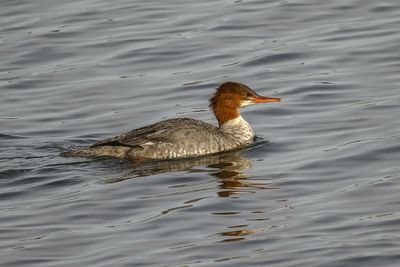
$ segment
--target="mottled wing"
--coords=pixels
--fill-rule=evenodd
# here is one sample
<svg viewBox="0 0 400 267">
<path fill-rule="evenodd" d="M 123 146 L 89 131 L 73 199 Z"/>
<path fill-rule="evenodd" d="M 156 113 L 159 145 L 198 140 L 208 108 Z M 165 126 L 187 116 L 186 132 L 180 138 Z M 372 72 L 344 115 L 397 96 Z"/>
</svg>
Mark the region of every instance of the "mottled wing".
<svg viewBox="0 0 400 267">
<path fill-rule="evenodd" d="M 176 143 L 183 139 L 192 138 L 195 143 L 197 138 L 203 138 L 211 133 L 216 133 L 217 131 L 213 125 L 192 119 L 181 118 L 179 119 L 173 119 L 162 121 L 158 123 L 137 129 L 124 134 L 95 143 L 92 147 L 105 146 L 125 146 L 136 147 L 160 142 L 171 143 Z"/>
</svg>

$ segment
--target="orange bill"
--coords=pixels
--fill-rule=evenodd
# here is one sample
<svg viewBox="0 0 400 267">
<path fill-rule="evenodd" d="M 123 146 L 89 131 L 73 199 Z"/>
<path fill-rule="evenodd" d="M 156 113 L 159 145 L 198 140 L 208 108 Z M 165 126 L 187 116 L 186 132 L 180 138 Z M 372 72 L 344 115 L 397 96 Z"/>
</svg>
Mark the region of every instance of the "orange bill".
<svg viewBox="0 0 400 267">
<path fill-rule="evenodd" d="M 258 96 L 255 96 L 253 100 L 255 104 L 256 103 L 260 103 L 275 102 L 279 102 L 282 100 L 279 98 L 275 98 L 265 97 L 257 95 Z"/>
</svg>

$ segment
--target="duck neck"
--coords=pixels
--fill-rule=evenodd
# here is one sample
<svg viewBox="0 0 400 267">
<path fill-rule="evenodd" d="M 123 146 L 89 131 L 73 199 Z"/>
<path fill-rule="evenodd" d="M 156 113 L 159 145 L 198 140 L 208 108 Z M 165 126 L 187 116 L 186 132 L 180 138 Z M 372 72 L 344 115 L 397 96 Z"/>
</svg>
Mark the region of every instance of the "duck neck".
<svg viewBox="0 0 400 267">
<path fill-rule="evenodd" d="M 241 143 L 245 140 L 252 139 L 254 136 L 253 130 L 248 122 L 244 120 L 240 113 L 240 105 L 233 101 L 229 99 L 222 99 L 215 97 L 213 97 L 210 102 L 210 106 L 214 114 L 217 119 L 219 124 L 219 128 L 222 132 L 228 136 L 233 138 Z"/>
<path fill-rule="evenodd" d="M 210 102 L 210 106 L 214 114 L 217 119 L 219 124 L 219 128 L 226 138 L 236 145 L 244 145 L 252 143 L 254 135 L 253 131 L 249 123 L 243 119 L 241 115 L 239 110 L 240 106 L 234 105 L 232 101 L 223 101 L 215 97 L 213 97 Z"/>
<path fill-rule="evenodd" d="M 251 143 L 253 139 L 254 135 L 254 133 L 249 123 L 239 114 L 239 116 L 222 124 L 220 124 L 219 129 L 227 136 L 234 139 L 237 143 L 244 144 Z"/>
<path fill-rule="evenodd" d="M 229 120 L 219 124 L 219 127 L 221 130 L 229 128 L 240 128 L 247 127 L 251 128 L 249 123 L 239 114 L 240 115 L 233 119 L 231 119 Z"/>
<path fill-rule="evenodd" d="M 220 108 L 216 107 L 214 110 L 214 114 L 218 121 L 220 129 L 224 124 L 233 124 L 238 118 L 242 118 L 238 109 L 234 108 Z"/>
</svg>

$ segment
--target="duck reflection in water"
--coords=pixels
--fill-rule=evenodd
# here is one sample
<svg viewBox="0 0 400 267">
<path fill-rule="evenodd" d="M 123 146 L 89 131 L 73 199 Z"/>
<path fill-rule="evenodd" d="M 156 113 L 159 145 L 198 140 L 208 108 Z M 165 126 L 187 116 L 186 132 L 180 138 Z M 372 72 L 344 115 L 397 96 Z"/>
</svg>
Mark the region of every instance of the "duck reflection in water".
<svg viewBox="0 0 400 267">
<path fill-rule="evenodd" d="M 184 159 L 175 160 L 151 161 L 144 163 L 140 163 L 132 162 L 133 165 L 128 169 L 124 168 L 123 173 L 119 173 L 117 177 L 106 178 L 101 181 L 106 184 L 120 182 L 129 179 L 166 173 L 174 172 L 207 173 L 218 178 L 220 182 L 219 188 L 223 189 L 218 192 L 219 197 L 228 197 L 241 192 L 245 189 L 271 189 L 267 183 L 256 183 L 248 180 L 249 176 L 248 176 L 242 172 L 252 168 L 252 160 L 242 156 L 240 151 L 233 151 L 209 156 Z"/>
<path fill-rule="evenodd" d="M 166 173 L 177 172 L 202 173 L 208 173 L 222 179 L 226 178 L 241 177 L 243 176 L 241 172 L 252 168 L 252 161 L 240 155 L 240 151 L 233 151 L 209 156 L 174 160 L 148 161 L 143 163 L 131 162 L 131 168 L 128 169 L 124 168 L 123 174 L 119 173 L 118 177 L 108 178 L 103 180 L 104 183 L 113 183 L 122 181 L 133 178 L 148 176 Z"/>
<path fill-rule="evenodd" d="M 270 189 L 277 189 L 268 182 L 266 177 L 251 177 L 243 172 L 252 169 L 252 160 L 243 155 L 250 150 L 254 149 L 258 146 L 266 146 L 268 142 L 259 140 L 255 146 L 251 147 L 244 151 L 239 151 L 227 152 L 210 156 L 176 160 L 162 161 L 156 161 L 137 164 L 133 162 L 133 166 L 128 170 L 124 168 L 125 172 L 118 177 L 110 178 L 103 180 L 104 183 L 115 183 L 129 179 L 173 172 L 205 173 L 218 179 L 218 189 L 216 190 L 217 196 L 223 198 L 239 196 L 239 194 L 248 194 L 255 193 L 260 190 Z M 218 242 L 236 242 L 245 240 L 247 235 L 251 235 L 266 231 L 263 229 L 254 229 L 248 224 L 228 226 L 226 231 L 215 233 L 216 235 L 224 238 Z M 179 209 L 185 209 L 193 207 L 195 202 L 208 197 L 201 197 L 186 201 L 185 200 L 184 205 L 167 209 L 152 217 L 145 219 L 145 221 L 167 214 L 171 211 Z M 213 213 L 214 216 L 240 216 L 240 212 L 225 211 Z M 153 198 L 159 196 L 146 196 L 141 198 Z"/>
<path fill-rule="evenodd" d="M 248 178 L 252 178 L 241 172 L 243 171 L 251 169 L 252 167 L 251 161 L 243 157 L 238 154 L 235 159 L 241 161 L 232 161 L 222 161 L 216 164 L 209 165 L 208 167 L 213 168 L 217 168 L 220 170 L 209 173 L 213 176 L 219 178 L 220 183 L 219 188 L 223 189 L 218 192 L 218 197 L 228 197 L 237 194 L 246 192 L 249 193 L 253 193 L 258 189 L 275 189 L 267 183 L 259 182 L 253 182 Z M 238 165 L 238 162 L 243 163 Z"/>
</svg>

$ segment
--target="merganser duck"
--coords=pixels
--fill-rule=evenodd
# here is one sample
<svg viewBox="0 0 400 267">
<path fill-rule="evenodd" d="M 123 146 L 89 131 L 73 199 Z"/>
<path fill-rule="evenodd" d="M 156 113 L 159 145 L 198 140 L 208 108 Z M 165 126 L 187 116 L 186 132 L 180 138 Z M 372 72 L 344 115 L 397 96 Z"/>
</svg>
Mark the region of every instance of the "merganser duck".
<svg viewBox="0 0 400 267">
<path fill-rule="evenodd" d="M 188 118 L 180 118 L 168 119 L 151 125 L 136 129 L 118 136 L 100 141 L 89 147 L 74 151 L 64 153 L 65 156 L 92 157 L 105 156 L 129 159 L 136 161 L 140 161 L 150 159 L 170 159 L 201 156 L 232 150 L 243 147 L 253 143 L 254 133 L 249 123 L 243 119 L 240 113 L 240 108 L 259 103 L 280 102 L 280 98 L 272 98 L 261 96 L 245 85 L 237 82 L 225 82 L 218 88 L 213 96 L 209 100 L 209 106 L 217 119 L 219 126 L 217 127 L 205 122 Z"/>
</svg>

